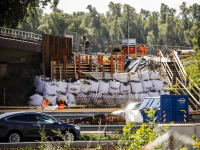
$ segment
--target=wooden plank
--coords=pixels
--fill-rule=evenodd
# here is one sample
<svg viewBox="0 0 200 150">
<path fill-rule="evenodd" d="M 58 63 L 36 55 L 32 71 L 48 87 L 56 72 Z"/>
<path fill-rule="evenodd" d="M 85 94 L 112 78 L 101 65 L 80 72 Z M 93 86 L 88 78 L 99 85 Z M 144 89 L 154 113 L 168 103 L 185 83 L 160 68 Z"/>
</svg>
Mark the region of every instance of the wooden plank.
<svg viewBox="0 0 200 150">
<path fill-rule="evenodd" d="M 101 57 L 101 65 L 103 66 L 103 54 Z M 103 68 L 102 66 L 101 68 L 101 72 L 103 72 Z"/>
<path fill-rule="evenodd" d="M 68 59 L 69 59 L 69 37 L 67 37 L 66 40 L 66 51 Z"/>
<path fill-rule="evenodd" d="M 98 62 L 100 65 L 100 55 L 98 55 Z"/>
<path fill-rule="evenodd" d="M 42 63 L 44 63 L 45 71 L 45 76 L 50 76 L 50 68 L 49 70 L 50 66 L 49 68 L 50 64 L 49 53 L 49 35 L 47 34 L 43 34 L 42 37 Z"/>
</svg>

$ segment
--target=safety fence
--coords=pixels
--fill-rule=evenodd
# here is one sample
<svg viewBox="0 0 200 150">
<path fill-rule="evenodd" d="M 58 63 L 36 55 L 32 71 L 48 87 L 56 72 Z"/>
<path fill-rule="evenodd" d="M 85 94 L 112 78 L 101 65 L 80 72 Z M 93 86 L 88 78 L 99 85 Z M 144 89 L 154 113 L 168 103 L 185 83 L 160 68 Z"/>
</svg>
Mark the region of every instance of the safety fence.
<svg viewBox="0 0 200 150">
<path fill-rule="evenodd" d="M 97 37 L 88 35 L 86 40 L 90 42 L 89 53 L 103 53 L 105 52 L 105 48 L 107 45 L 108 49 L 108 53 L 110 53 L 113 46 L 116 45 L 122 46 L 122 41 L 117 40 L 113 40 L 106 38 Z M 152 56 L 156 56 L 159 49 L 162 51 L 163 55 L 169 55 L 171 50 L 176 50 L 181 49 L 179 50 L 189 49 L 193 49 L 193 47 L 181 46 L 160 45 L 149 44 L 143 44 L 144 45 L 146 46 L 147 50 L 147 55 Z M 79 34 L 76 32 L 69 31 L 65 31 L 64 34 L 65 36 L 72 37 L 73 39 L 73 52 L 76 51 L 80 53 L 81 53 L 83 48 L 82 49 L 83 36 Z M 142 44 L 143 43 L 136 43 L 135 50 L 136 53 L 140 53 L 139 48 L 140 44 Z M 198 49 L 200 49 L 199 47 Z"/>
</svg>

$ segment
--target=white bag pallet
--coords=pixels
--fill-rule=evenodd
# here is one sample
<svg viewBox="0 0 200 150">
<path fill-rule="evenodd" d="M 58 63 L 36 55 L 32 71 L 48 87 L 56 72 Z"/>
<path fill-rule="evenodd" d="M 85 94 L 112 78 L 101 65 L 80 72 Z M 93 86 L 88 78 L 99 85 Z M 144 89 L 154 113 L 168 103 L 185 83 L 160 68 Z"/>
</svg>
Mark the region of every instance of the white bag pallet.
<svg viewBox="0 0 200 150">
<path fill-rule="evenodd" d="M 153 89 L 157 91 L 162 91 L 163 89 L 164 84 L 162 80 L 152 80 L 153 85 Z"/>
<path fill-rule="evenodd" d="M 170 93 L 171 92 L 167 91 L 166 92 L 162 90 L 161 92 L 160 90 L 160 95 L 170 95 Z"/>
<path fill-rule="evenodd" d="M 149 96 L 152 97 L 158 97 L 160 95 L 159 92 L 148 92 Z"/>
<path fill-rule="evenodd" d="M 143 91 L 143 92 L 147 92 L 151 90 L 153 90 L 153 85 L 152 81 L 142 81 Z"/>
<path fill-rule="evenodd" d="M 43 91 L 43 95 L 57 95 L 56 89 L 56 85 L 50 84 L 51 83 L 46 83 Z"/>
<path fill-rule="evenodd" d="M 66 93 L 67 91 L 67 82 L 55 82 L 56 86 L 56 92 L 59 93 Z"/>
<path fill-rule="evenodd" d="M 156 71 L 151 71 L 149 75 L 151 80 L 154 80 L 159 79 L 159 73 Z"/>
<path fill-rule="evenodd" d="M 120 93 L 122 94 L 126 94 L 131 93 L 131 85 L 130 84 L 126 85 L 125 85 L 122 83 L 120 83 Z"/>
<path fill-rule="evenodd" d="M 69 104 L 76 104 L 76 102 L 73 94 L 69 93 L 67 93 L 68 103 Z"/>
<path fill-rule="evenodd" d="M 80 92 L 82 93 L 86 93 L 90 90 L 91 86 L 91 85 L 80 83 Z"/>
<path fill-rule="evenodd" d="M 149 72 L 145 71 L 146 72 L 143 72 L 140 74 L 141 80 L 149 80 Z"/>
<path fill-rule="evenodd" d="M 98 92 L 105 93 L 106 95 L 109 91 L 109 82 L 107 82 L 107 83 L 100 80 L 99 83 L 99 87 Z"/>
<path fill-rule="evenodd" d="M 42 96 L 38 94 L 33 94 L 35 95 L 30 96 L 27 102 L 28 105 L 31 106 L 41 106 L 41 105 L 43 101 L 43 96 Z"/>
<path fill-rule="evenodd" d="M 68 83 L 68 91 L 66 92 L 70 93 L 74 93 L 78 94 L 80 91 L 80 86 L 81 85 L 77 84 Z"/>
<path fill-rule="evenodd" d="M 138 94 L 139 93 L 143 92 L 142 82 L 141 84 L 141 82 L 137 83 L 133 82 L 129 82 L 131 83 L 132 93 Z"/>
<path fill-rule="evenodd" d="M 132 81 L 140 81 L 140 79 L 139 74 L 135 73 L 136 74 L 131 74 L 129 80 Z"/>
<path fill-rule="evenodd" d="M 141 102 L 143 101 L 145 97 L 149 97 L 149 94 L 147 93 L 140 93 L 139 96 L 138 101 Z"/>
<path fill-rule="evenodd" d="M 110 93 L 119 94 L 120 92 L 120 83 L 119 82 L 111 81 L 109 83 L 109 91 Z"/>
<path fill-rule="evenodd" d="M 39 79 L 37 83 L 36 90 L 35 91 L 41 94 L 43 94 L 44 88 L 47 82 L 40 80 Z"/>
<path fill-rule="evenodd" d="M 91 86 L 89 90 L 89 91 L 93 92 L 97 92 L 99 87 L 99 82 L 91 81 L 93 80 L 88 80 L 91 84 Z"/>
</svg>

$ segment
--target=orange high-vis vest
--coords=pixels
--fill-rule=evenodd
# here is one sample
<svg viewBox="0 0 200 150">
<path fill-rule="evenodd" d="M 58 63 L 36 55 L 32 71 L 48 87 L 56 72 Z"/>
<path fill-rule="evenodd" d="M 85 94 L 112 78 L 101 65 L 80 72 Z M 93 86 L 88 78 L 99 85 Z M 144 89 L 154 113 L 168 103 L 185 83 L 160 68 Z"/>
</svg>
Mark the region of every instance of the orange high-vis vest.
<svg viewBox="0 0 200 150">
<path fill-rule="evenodd" d="M 59 106 L 64 106 L 64 101 L 59 100 Z M 65 108 L 63 107 L 58 107 L 59 110 L 63 110 Z"/>
<path fill-rule="evenodd" d="M 139 49 L 140 53 L 141 51 L 141 57 L 145 51 L 145 56 L 147 56 L 147 51 L 146 46 L 140 46 Z"/>
<path fill-rule="evenodd" d="M 42 107 L 48 106 L 49 102 L 46 100 L 42 103 Z"/>
</svg>

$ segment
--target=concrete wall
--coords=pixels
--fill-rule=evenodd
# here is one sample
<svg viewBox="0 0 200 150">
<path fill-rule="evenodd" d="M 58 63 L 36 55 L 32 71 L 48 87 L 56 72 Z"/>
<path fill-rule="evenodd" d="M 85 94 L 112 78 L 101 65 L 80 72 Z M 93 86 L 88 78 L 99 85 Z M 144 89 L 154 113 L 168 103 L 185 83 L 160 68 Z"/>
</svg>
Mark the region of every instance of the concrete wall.
<svg viewBox="0 0 200 150">
<path fill-rule="evenodd" d="M 0 77 L 1 77 L 5 76 L 7 68 L 7 64 L 0 64 Z"/>
</svg>

